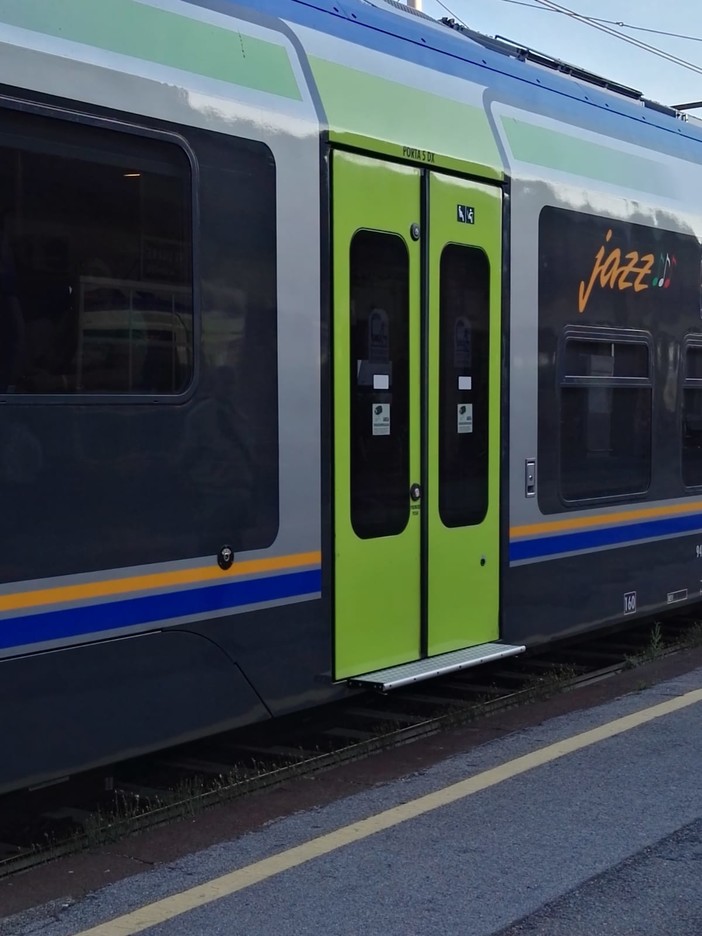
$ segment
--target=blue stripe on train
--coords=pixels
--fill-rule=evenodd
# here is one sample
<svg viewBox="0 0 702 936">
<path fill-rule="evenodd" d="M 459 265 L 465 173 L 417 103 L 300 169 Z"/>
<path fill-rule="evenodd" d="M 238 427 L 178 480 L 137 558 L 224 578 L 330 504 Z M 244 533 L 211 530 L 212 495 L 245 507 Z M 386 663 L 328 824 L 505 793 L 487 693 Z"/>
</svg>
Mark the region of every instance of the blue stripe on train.
<svg viewBox="0 0 702 936">
<path fill-rule="evenodd" d="M 0 649 L 62 639 L 144 624 L 155 623 L 171 619 L 306 595 L 321 591 L 321 569 L 306 571 L 244 581 L 238 581 L 212 586 L 81 607 L 42 612 L 19 617 L 8 618 L 0 621 Z"/>
<path fill-rule="evenodd" d="M 540 558 L 545 558 L 567 553 L 625 544 L 634 544 L 636 541 L 696 531 L 702 529 L 702 513 L 677 517 L 672 517 L 631 524 L 546 536 L 540 538 L 510 541 L 509 558 L 511 562 Z"/>
</svg>

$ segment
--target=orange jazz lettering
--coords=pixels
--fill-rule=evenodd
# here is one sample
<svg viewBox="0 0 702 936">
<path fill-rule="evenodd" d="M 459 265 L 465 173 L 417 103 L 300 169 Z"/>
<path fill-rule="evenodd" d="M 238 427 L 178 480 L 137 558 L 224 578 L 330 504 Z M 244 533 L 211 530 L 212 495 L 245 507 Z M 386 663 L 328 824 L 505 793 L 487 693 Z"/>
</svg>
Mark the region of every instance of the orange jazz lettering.
<svg viewBox="0 0 702 936">
<path fill-rule="evenodd" d="M 585 312 L 594 287 L 599 282 L 600 287 L 621 291 L 632 288 L 637 293 L 649 288 L 648 278 L 651 274 L 655 260 L 654 254 L 640 255 L 638 251 L 632 251 L 622 256 L 622 251 L 616 247 L 608 251 L 607 246 L 611 240 L 613 233 L 609 228 L 605 237 L 605 244 L 601 246 L 596 255 L 589 281 L 581 281 L 578 294 L 578 309 L 581 314 Z"/>
</svg>

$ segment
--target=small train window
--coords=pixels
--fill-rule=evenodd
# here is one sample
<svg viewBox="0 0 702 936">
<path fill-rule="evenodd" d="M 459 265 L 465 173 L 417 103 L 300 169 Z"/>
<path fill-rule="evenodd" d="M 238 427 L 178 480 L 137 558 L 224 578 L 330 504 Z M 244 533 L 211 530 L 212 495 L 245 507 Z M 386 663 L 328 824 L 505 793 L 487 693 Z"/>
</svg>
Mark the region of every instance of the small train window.
<svg viewBox="0 0 702 936">
<path fill-rule="evenodd" d="M 351 521 L 356 535 L 367 539 L 400 534 L 409 521 L 410 397 L 409 372 L 410 350 L 409 307 L 409 256 L 405 242 L 398 235 L 362 229 L 355 234 L 350 246 L 350 415 Z"/>
<path fill-rule="evenodd" d="M 191 168 L 184 150 L 170 142 L 30 113 L 4 110 L 0 140 L 0 395 L 92 394 L 179 394 L 191 383 L 193 346 Z"/>
<path fill-rule="evenodd" d="M 702 485 L 702 343 L 700 344 L 688 344 L 683 350 L 684 362 L 682 428 L 682 470 L 683 480 L 686 487 L 697 487 Z"/>
<path fill-rule="evenodd" d="M 560 390 L 560 489 L 564 501 L 570 502 L 644 493 L 650 484 L 651 470 L 652 382 L 650 345 L 644 340 L 638 341 L 627 340 L 601 332 L 596 336 L 568 335 L 562 347 Z"/>
<path fill-rule="evenodd" d="M 468 526 L 482 522 L 488 510 L 488 488 L 489 328 L 490 266 L 486 255 L 481 249 L 450 243 L 443 249 L 440 262 L 440 304 L 439 323 L 440 345 L 439 376 L 439 512 L 443 524 L 448 527 Z"/>
</svg>

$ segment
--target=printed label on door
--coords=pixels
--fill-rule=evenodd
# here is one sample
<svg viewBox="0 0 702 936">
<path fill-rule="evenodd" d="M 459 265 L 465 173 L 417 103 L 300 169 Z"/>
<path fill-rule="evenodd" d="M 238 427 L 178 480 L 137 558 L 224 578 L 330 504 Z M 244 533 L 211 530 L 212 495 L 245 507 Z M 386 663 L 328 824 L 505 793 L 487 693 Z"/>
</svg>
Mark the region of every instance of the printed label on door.
<svg viewBox="0 0 702 936">
<path fill-rule="evenodd" d="M 372 408 L 372 434 L 375 436 L 390 436 L 390 404 L 373 403 Z"/>
<path fill-rule="evenodd" d="M 473 403 L 460 403 L 457 407 L 457 434 L 473 433 Z"/>
</svg>

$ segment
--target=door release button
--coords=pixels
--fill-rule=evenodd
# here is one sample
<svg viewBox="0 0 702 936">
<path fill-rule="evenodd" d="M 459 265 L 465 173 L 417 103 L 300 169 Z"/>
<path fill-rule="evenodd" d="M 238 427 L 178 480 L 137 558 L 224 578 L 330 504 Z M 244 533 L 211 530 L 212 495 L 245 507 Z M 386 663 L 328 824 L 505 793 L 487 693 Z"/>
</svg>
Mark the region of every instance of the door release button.
<svg viewBox="0 0 702 936">
<path fill-rule="evenodd" d="M 410 497 L 413 502 L 419 501 L 422 493 L 420 484 L 415 483 L 411 485 L 410 492 Z"/>
</svg>

